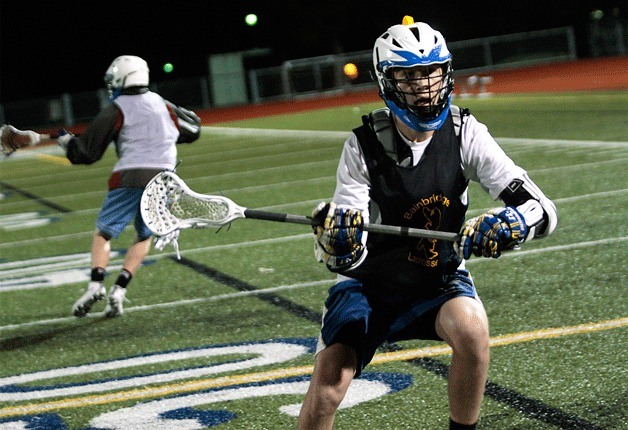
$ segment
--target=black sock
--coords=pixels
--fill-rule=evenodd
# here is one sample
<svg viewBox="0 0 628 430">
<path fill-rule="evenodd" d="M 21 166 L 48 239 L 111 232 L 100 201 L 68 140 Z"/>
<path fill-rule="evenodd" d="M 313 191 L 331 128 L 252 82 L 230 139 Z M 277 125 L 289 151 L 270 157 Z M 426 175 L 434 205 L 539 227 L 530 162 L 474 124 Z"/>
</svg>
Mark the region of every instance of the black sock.
<svg viewBox="0 0 628 430">
<path fill-rule="evenodd" d="M 125 269 L 122 269 L 117 279 L 115 284 L 123 288 L 126 288 L 128 284 L 131 280 L 132 278 L 132 274 Z"/>
<path fill-rule="evenodd" d="M 449 429 L 452 430 L 475 430 L 477 425 L 477 423 L 469 425 L 457 423 L 450 418 L 450 424 Z"/>
<path fill-rule="evenodd" d="M 105 277 L 106 272 L 104 268 L 98 267 L 94 267 L 91 271 L 91 281 L 96 282 L 103 282 Z"/>
</svg>

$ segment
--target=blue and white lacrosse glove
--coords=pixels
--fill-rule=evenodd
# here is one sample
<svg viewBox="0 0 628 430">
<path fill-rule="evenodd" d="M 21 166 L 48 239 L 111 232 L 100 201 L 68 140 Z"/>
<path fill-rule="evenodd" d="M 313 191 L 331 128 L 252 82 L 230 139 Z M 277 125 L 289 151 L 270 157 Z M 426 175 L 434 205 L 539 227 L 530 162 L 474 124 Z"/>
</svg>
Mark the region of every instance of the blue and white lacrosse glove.
<svg viewBox="0 0 628 430">
<path fill-rule="evenodd" d="M 179 249 L 178 240 L 180 230 L 176 230 L 163 236 L 155 236 L 154 243 L 155 248 L 161 251 L 167 246 L 165 245 L 171 244 L 175 251 L 178 260 L 182 259 L 181 258 Z"/>
<path fill-rule="evenodd" d="M 312 218 L 318 225 L 313 226 L 315 241 L 314 251 L 317 261 L 324 262 L 329 270 L 333 272 L 340 272 L 348 269 L 359 261 L 364 252 L 364 246 L 362 242 L 363 220 L 361 212 L 350 209 L 340 209 L 333 203 L 320 202 L 314 209 L 312 213 Z"/>
<path fill-rule="evenodd" d="M 520 212 L 513 207 L 505 207 L 501 208 L 495 208 L 477 217 L 467 220 L 460 232 L 460 239 L 456 243 L 456 251 L 463 259 L 469 259 L 472 255 L 480 257 L 493 258 L 498 258 L 503 250 L 514 248 L 525 240 L 527 233 L 527 227 L 524 219 Z"/>
</svg>

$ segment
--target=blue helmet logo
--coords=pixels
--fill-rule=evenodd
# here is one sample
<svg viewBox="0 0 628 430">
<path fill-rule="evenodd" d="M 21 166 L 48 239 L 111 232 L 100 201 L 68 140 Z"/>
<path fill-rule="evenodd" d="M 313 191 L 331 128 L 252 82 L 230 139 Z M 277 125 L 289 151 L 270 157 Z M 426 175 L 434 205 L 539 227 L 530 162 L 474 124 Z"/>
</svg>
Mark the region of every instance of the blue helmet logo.
<svg viewBox="0 0 628 430">
<path fill-rule="evenodd" d="M 441 46 L 437 46 L 432 50 L 431 50 L 427 56 L 419 56 L 407 50 L 392 50 L 393 53 L 404 59 L 402 60 L 383 60 L 378 65 L 381 71 L 391 67 L 401 67 L 406 68 L 421 65 L 426 65 L 445 62 L 451 58 L 451 53 L 445 56 L 441 56 Z"/>
</svg>

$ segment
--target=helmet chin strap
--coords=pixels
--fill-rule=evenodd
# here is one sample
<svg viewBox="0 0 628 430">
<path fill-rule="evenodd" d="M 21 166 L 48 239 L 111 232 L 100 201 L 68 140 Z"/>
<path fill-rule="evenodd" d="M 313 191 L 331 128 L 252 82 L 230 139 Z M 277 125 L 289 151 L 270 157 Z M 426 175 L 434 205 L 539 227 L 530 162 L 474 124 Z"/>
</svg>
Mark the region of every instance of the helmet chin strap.
<svg viewBox="0 0 628 430">
<path fill-rule="evenodd" d="M 115 100 L 121 94 L 122 90 L 121 88 L 112 88 L 110 91 L 110 100 Z"/>
<path fill-rule="evenodd" d="M 402 109 L 393 102 L 386 98 L 384 100 L 387 107 L 409 127 L 418 132 L 425 132 L 438 130 L 443 124 L 449 112 L 449 108 L 451 103 L 451 97 L 449 97 L 446 107 L 443 110 L 436 118 L 427 122 L 423 121 L 409 110 L 407 109 Z"/>
</svg>

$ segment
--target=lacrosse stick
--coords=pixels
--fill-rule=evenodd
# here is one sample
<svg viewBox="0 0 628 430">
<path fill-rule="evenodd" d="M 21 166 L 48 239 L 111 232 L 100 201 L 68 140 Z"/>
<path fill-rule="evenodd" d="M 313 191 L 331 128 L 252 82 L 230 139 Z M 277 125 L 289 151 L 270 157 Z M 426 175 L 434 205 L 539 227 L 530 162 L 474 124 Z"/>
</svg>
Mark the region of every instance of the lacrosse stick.
<svg viewBox="0 0 628 430">
<path fill-rule="evenodd" d="M 309 225 L 317 225 L 312 218 L 304 216 L 250 209 L 238 205 L 230 199 L 223 196 L 201 194 L 191 190 L 179 176 L 172 172 L 167 171 L 156 175 L 148 184 L 143 193 L 141 201 L 141 213 L 144 221 L 150 230 L 157 236 L 164 236 L 177 230 L 189 228 L 198 228 L 219 227 L 239 218 L 253 219 Z M 409 237 L 435 239 L 454 242 L 458 237 L 457 233 L 427 230 L 405 227 L 376 224 L 364 224 L 364 230 L 370 232 Z"/>
<path fill-rule="evenodd" d="M 2 147 L 2 151 L 6 157 L 10 156 L 12 153 L 21 148 L 38 145 L 43 142 L 46 142 L 59 137 L 55 135 L 41 134 L 31 130 L 20 130 L 11 125 L 2 125 L 0 128 L 0 142 Z"/>
</svg>

